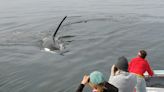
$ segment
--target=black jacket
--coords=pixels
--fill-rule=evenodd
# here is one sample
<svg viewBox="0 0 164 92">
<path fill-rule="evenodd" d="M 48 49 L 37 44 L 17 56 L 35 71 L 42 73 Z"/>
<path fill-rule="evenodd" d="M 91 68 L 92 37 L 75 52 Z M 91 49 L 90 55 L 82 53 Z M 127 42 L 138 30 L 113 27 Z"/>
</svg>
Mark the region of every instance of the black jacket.
<svg viewBox="0 0 164 92">
<path fill-rule="evenodd" d="M 103 92 L 118 92 L 118 88 L 117 88 L 111 84 L 107 82 L 104 82 L 104 87 L 105 87 Z M 76 91 L 77 92 L 82 92 L 85 85 L 82 84 L 81 83 Z"/>
</svg>

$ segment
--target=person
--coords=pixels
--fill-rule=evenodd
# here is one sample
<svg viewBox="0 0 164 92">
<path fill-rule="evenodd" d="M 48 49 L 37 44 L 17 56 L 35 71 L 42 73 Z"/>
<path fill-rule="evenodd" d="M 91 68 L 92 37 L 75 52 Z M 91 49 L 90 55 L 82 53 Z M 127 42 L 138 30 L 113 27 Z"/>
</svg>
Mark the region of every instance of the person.
<svg viewBox="0 0 164 92">
<path fill-rule="evenodd" d="M 112 66 L 111 70 L 111 74 L 108 82 L 112 84 L 118 88 L 119 90 L 119 92 L 133 92 L 135 91 L 135 87 L 137 83 L 137 79 L 135 75 L 128 72 L 128 61 L 126 57 L 122 56 L 123 57 L 119 57 L 117 63 Z"/>
<path fill-rule="evenodd" d="M 144 50 L 140 50 L 135 58 L 132 58 L 130 62 L 129 63 L 129 72 L 134 73 L 137 77 L 137 81 L 136 92 L 146 92 L 146 83 L 144 77 L 144 73 L 147 72 L 148 72 L 149 76 L 153 76 L 154 75 L 153 71 L 150 66 L 147 60 L 146 61 L 147 52 Z"/>
<path fill-rule="evenodd" d="M 97 71 L 93 71 L 88 77 L 88 75 L 84 75 L 83 79 L 82 79 L 81 83 L 76 91 L 77 92 L 82 92 L 84 87 L 86 87 L 84 86 L 88 84 L 92 89 L 92 92 L 118 92 L 118 88 L 116 88 L 116 87 L 112 85 L 107 82 L 106 83 L 105 77 L 101 72 Z"/>
</svg>

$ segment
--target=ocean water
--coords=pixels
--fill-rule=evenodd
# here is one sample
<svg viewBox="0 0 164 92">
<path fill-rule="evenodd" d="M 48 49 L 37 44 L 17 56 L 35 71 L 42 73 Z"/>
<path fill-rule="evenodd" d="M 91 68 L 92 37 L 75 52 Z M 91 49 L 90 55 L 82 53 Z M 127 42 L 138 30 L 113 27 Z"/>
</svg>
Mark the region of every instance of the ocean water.
<svg viewBox="0 0 164 92">
<path fill-rule="evenodd" d="M 139 49 L 145 49 L 148 53 L 148 59 L 152 68 L 156 70 L 160 69 L 164 69 L 164 57 L 164 16 L 164 0 L 90 0 L 11 0 L 0 0 L 0 92 L 71 92 L 75 91 L 81 80 L 84 74 L 88 74 L 94 70 L 98 70 L 104 73 L 108 79 L 111 67 L 117 60 L 118 56 L 126 56 L 129 60 L 133 57 L 135 57 Z M 41 41 L 44 38 L 52 35 L 60 22 L 64 16 L 68 16 L 59 30 L 57 36 L 62 38 L 65 44 L 65 49 L 67 52 L 61 55 L 59 50 L 57 53 L 50 53 L 42 50 Z"/>
</svg>

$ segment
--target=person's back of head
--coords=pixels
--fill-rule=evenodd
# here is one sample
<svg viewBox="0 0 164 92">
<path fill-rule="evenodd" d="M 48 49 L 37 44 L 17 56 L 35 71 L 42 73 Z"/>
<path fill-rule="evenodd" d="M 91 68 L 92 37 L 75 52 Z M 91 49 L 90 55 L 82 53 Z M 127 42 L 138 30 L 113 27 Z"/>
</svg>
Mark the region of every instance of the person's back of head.
<svg viewBox="0 0 164 92">
<path fill-rule="evenodd" d="M 103 84 L 106 80 L 104 75 L 102 75 L 104 74 L 98 71 L 92 71 L 94 72 L 90 73 L 89 78 L 90 76 L 90 82 L 89 83 L 90 85 L 93 89 L 93 91 L 96 90 L 96 92 L 98 91 L 99 92 L 103 92 L 104 85 Z"/>
<path fill-rule="evenodd" d="M 140 50 L 138 53 L 138 56 L 144 59 L 146 58 L 147 54 L 148 53 L 144 50 Z"/>
<path fill-rule="evenodd" d="M 122 56 L 120 58 L 119 56 L 117 63 L 115 65 L 117 68 L 123 71 L 129 72 L 128 71 L 128 61 L 126 57 Z"/>
<path fill-rule="evenodd" d="M 94 72 L 90 73 L 90 82 L 97 85 L 102 83 L 105 82 L 105 76 L 103 75 L 104 74 L 98 71 L 92 71 Z"/>
</svg>

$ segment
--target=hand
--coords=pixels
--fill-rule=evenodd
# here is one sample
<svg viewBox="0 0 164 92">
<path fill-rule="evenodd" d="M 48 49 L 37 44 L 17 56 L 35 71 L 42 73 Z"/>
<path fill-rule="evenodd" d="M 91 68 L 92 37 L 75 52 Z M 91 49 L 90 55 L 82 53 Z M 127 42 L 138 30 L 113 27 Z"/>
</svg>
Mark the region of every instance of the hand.
<svg viewBox="0 0 164 92">
<path fill-rule="evenodd" d="M 81 84 L 85 84 L 84 85 L 88 83 L 89 80 L 89 76 L 85 75 L 84 74 L 83 81 L 82 79 Z"/>
<path fill-rule="evenodd" d="M 111 70 L 111 76 L 114 76 L 114 69 L 115 65 L 112 65 Z"/>
<path fill-rule="evenodd" d="M 115 75 L 117 71 L 117 69 L 115 65 L 113 65 L 111 69 L 111 75 L 114 76 L 115 76 Z"/>
</svg>

